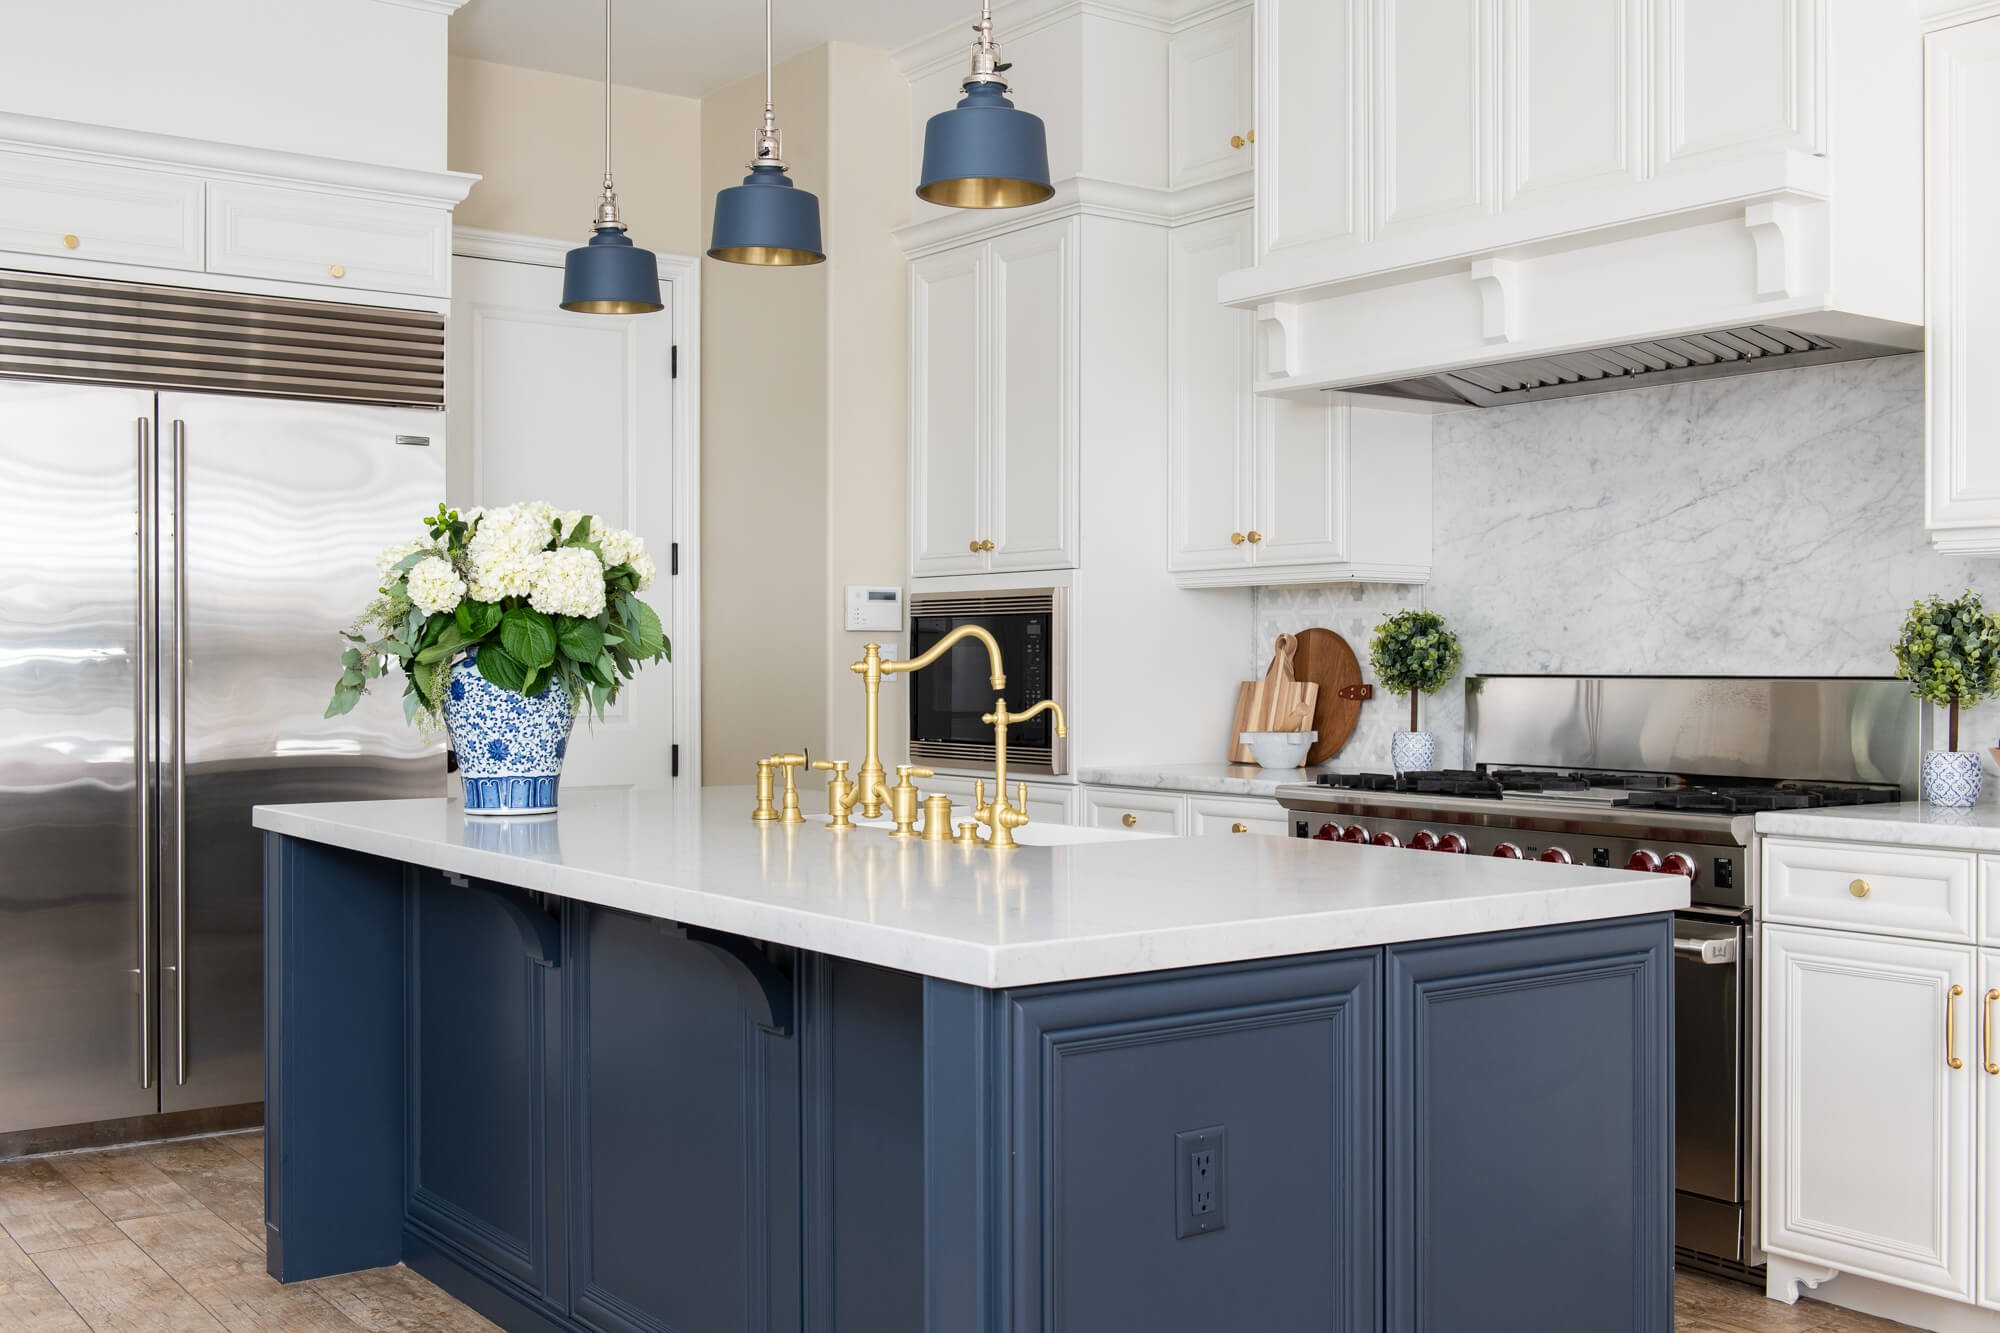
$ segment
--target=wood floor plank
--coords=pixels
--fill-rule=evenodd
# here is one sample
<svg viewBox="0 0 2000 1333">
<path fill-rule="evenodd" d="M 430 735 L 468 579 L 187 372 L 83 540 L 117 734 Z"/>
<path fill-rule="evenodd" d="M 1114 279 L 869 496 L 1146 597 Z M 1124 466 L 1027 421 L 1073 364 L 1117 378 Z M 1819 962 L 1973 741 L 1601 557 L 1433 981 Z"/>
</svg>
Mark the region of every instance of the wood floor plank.
<svg viewBox="0 0 2000 1333">
<path fill-rule="evenodd" d="M 44 1158 L 0 1162 L 0 1226 L 30 1257 L 47 1250 L 122 1238 L 109 1219 Z"/>
<path fill-rule="evenodd" d="M 0 1333 L 89 1333 L 88 1327 L 27 1254 L 7 1236 L 0 1234 Z"/>
<path fill-rule="evenodd" d="M 156 1167 L 204 1206 L 232 1226 L 261 1251 L 265 1246 L 262 1167 L 216 1139 L 206 1138 L 147 1145 L 141 1150 Z"/>
<path fill-rule="evenodd" d="M 494 1325 L 407 1267 L 399 1265 L 318 1279 L 304 1284 L 317 1290 L 364 1333 L 499 1333 Z"/>
<path fill-rule="evenodd" d="M 67 1154 L 47 1160 L 113 1223 L 162 1214 L 200 1210 L 202 1205 L 149 1160 L 140 1149 Z"/>
<path fill-rule="evenodd" d="M 34 1260 L 55 1287 L 96 1333 L 220 1333 L 221 1325 L 159 1265 L 127 1236 L 120 1232 L 115 1240 L 96 1241 L 38 1253 Z"/>
<path fill-rule="evenodd" d="M 355 1327 L 324 1298 L 303 1284 L 281 1285 L 264 1271 L 264 1255 L 232 1226 L 204 1209 L 190 1214 L 161 1214 L 121 1222 L 121 1229 L 224 1327 L 234 1333 L 356 1333 Z"/>
</svg>

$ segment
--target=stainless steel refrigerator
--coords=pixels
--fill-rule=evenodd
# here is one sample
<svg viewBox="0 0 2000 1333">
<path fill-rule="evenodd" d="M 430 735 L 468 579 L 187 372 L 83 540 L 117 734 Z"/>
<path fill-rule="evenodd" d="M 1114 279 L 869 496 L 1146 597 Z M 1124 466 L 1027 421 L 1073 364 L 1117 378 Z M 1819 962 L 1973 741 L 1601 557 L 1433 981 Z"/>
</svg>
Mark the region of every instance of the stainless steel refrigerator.
<svg viewBox="0 0 2000 1333">
<path fill-rule="evenodd" d="M 444 751 L 404 723 L 397 684 L 387 680 L 350 715 L 322 717 L 344 643 L 337 637 L 378 587 L 377 552 L 421 535 L 420 518 L 443 498 L 444 418 L 435 410 L 0 378 L 0 1148 L 32 1131 L 139 1118 L 135 1130 L 262 1100 L 262 854 L 248 815 L 254 803 L 442 794 Z M 131 357 L 128 380 L 155 373 Z"/>
</svg>

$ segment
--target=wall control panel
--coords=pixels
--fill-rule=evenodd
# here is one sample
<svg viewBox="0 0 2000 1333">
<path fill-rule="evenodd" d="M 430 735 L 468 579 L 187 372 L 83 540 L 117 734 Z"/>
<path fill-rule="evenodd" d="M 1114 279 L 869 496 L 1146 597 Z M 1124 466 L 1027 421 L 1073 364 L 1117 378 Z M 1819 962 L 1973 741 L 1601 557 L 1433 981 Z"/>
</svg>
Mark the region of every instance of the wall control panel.
<svg viewBox="0 0 2000 1333">
<path fill-rule="evenodd" d="M 903 627 L 903 589 L 899 587 L 848 585 L 846 589 L 846 605 L 845 628 L 850 631 L 867 632 L 899 632 Z"/>
</svg>

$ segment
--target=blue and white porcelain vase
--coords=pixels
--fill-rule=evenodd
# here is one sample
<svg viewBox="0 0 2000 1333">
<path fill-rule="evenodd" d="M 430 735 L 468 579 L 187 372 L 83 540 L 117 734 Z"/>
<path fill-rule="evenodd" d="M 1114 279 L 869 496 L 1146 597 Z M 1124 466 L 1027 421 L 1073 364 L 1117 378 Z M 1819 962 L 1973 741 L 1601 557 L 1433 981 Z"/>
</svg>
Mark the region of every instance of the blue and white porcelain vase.
<svg viewBox="0 0 2000 1333">
<path fill-rule="evenodd" d="M 465 812 L 469 815 L 519 815 L 552 813 L 556 808 L 561 770 L 576 711 L 569 694 L 560 682 L 553 682 L 539 695 L 529 696 L 494 685 L 478 672 L 473 655 L 454 664 L 446 692 L 444 717 L 463 783 Z"/>
<path fill-rule="evenodd" d="M 1393 769 L 1398 773 L 1429 771 L 1435 763 L 1436 745 L 1434 734 L 1423 731 L 1396 731 L 1392 737 L 1391 756 Z"/>
<path fill-rule="evenodd" d="M 1983 767 L 1978 753 L 1946 750 L 1926 751 L 1922 767 L 1922 786 L 1926 798 L 1932 805 L 1944 807 L 1964 807 L 1973 805 L 1979 798 L 1983 782 Z"/>
</svg>

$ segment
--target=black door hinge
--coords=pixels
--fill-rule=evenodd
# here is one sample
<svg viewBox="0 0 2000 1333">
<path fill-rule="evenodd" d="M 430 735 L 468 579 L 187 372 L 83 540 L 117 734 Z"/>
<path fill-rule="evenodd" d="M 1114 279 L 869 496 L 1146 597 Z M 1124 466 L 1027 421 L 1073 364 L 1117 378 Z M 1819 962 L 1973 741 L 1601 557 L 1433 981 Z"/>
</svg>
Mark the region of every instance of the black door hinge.
<svg viewBox="0 0 2000 1333">
<path fill-rule="evenodd" d="M 675 744 L 670 747 L 670 777 L 677 778 L 680 774 L 680 763 L 679 746 Z"/>
<path fill-rule="evenodd" d="M 680 572 L 679 543 L 675 542 L 670 545 L 670 576 L 677 576 Z"/>
<path fill-rule="evenodd" d="M 678 378 L 678 344 L 671 346 L 670 357 L 670 378 Z"/>
</svg>

